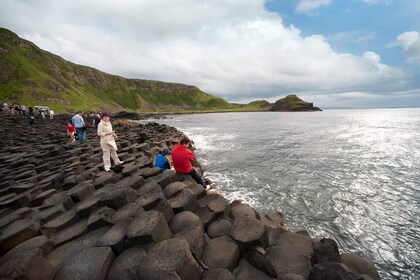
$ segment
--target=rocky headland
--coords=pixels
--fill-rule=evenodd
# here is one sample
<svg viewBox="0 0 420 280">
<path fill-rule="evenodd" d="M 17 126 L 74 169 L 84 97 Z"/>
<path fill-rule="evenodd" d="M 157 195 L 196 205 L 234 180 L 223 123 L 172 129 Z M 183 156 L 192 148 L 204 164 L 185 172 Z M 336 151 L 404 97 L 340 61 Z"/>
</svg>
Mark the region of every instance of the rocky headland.
<svg viewBox="0 0 420 280">
<path fill-rule="evenodd" d="M 108 172 L 103 171 L 102 155 L 95 129 L 89 127 L 85 144 L 70 143 L 64 129 L 70 116 L 60 115 L 51 120 L 36 120 L 35 129 L 27 128 L 27 119 L 21 116 L 1 114 L 0 130 L 1 144 L 0 151 L 0 279 L 227 279 L 381 279 L 371 261 L 352 253 L 339 253 L 336 242 L 330 238 L 312 237 L 304 230 L 294 232 L 288 231 L 282 213 L 259 213 L 250 206 L 239 201 L 229 201 L 215 192 L 207 192 L 188 176 L 180 176 L 172 171 L 163 173 L 160 169 L 153 167 L 153 155 L 164 146 L 174 147 L 182 133 L 174 128 L 154 123 L 143 125 L 112 122 L 118 135 L 119 157 L 126 162 Z"/>
</svg>

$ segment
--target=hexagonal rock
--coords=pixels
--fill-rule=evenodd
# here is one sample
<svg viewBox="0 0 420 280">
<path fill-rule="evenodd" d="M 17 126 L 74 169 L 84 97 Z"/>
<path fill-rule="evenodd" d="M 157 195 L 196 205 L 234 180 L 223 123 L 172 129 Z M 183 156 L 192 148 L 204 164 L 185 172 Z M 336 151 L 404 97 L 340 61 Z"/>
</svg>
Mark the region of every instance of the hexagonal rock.
<svg viewBox="0 0 420 280">
<path fill-rule="evenodd" d="M 263 247 L 258 246 L 250 248 L 246 251 L 245 255 L 245 259 L 254 267 L 263 272 L 268 273 L 268 271 L 266 267 L 266 252 Z"/>
<path fill-rule="evenodd" d="M 57 232 L 75 223 L 79 220 L 79 218 L 76 213 L 76 209 L 72 209 L 58 216 L 44 225 L 42 230 L 44 230 L 51 233 L 52 232 Z"/>
<path fill-rule="evenodd" d="M 178 181 L 178 176 L 176 172 L 172 170 L 170 170 L 163 173 L 153 177 L 153 178 L 162 188 L 166 188 L 170 183 Z"/>
<path fill-rule="evenodd" d="M 92 196 L 95 191 L 95 187 L 94 187 L 92 182 L 88 181 L 80 183 L 69 190 L 66 194 L 66 195 L 71 197 L 74 202 L 77 203 L 91 196 Z"/>
<path fill-rule="evenodd" d="M 18 209 L 4 216 L 0 219 L 0 228 L 2 228 L 11 223 L 15 221 L 23 218 L 29 214 L 33 212 L 32 208 L 27 207 L 23 207 L 23 208 Z"/>
<path fill-rule="evenodd" d="M 30 219 L 22 219 L 14 222 L 10 224 L 4 229 L 0 238 L 0 253 L 4 254 L 18 245 L 36 236 L 40 235 L 40 230 L 39 232 L 40 225 L 39 223 Z"/>
<path fill-rule="evenodd" d="M 66 196 L 66 192 L 65 191 L 61 191 L 52 195 L 52 196 L 44 200 L 42 204 L 43 207 L 51 207 L 62 203 L 67 210 L 71 209 L 74 205 L 74 203 L 71 199 L 71 198 Z"/>
<path fill-rule="evenodd" d="M 165 197 L 169 199 L 170 198 L 182 191 L 183 189 L 187 188 L 187 185 L 185 183 L 181 182 L 175 182 L 170 184 L 163 190 Z"/>
<path fill-rule="evenodd" d="M 340 263 L 341 261 L 340 255 L 338 249 L 337 243 L 332 239 L 328 238 L 312 238 L 313 250 L 314 251 L 313 258 L 314 263 L 332 262 L 336 262 Z"/>
<path fill-rule="evenodd" d="M 64 229 L 56 234 L 55 235 L 52 239 L 53 242 L 55 247 L 61 246 L 62 245 L 79 237 L 84 234 L 88 231 L 87 224 L 87 219 L 84 219 Z"/>
<path fill-rule="evenodd" d="M 41 206 L 44 201 L 45 200 L 55 194 L 58 191 L 55 189 L 49 189 L 37 195 L 32 198 L 31 203 L 34 206 Z"/>
<path fill-rule="evenodd" d="M 274 279 L 262 271 L 259 270 L 250 264 L 246 259 L 242 258 L 239 262 L 236 268 L 234 269 L 233 273 L 237 280 L 251 280 L 255 279 L 262 280 L 269 280 Z M 282 279 L 284 278 L 279 278 Z"/>
<path fill-rule="evenodd" d="M 156 185 L 156 188 L 154 188 L 148 192 L 145 193 L 141 195 L 137 198 L 136 203 L 140 206 L 142 206 L 145 210 L 149 210 L 156 206 L 164 197 L 164 195 L 162 191 L 158 185 Z"/>
<path fill-rule="evenodd" d="M 128 240 L 131 245 L 148 243 L 153 241 L 157 243 L 163 240 L 168 239 L 172 237 L 172 233 L 169 228 L 167 224 L 165 219 L 161 213 L 153 210 L 151 210 L 146 212 L 140 213 L 132 222 L 128 228 L 126 235 L 129 240 Z"/>
<path fill-rule="evenodd" d="M 173 210 L 170 206 L 168 201 L 165 198 L 164 200 L 160 200 L 152 209 L 153 210 L 160 212 L 164 217 L 167 223 L 169 223 L 174 216 L 174 214 Z"/>
<path fill-rule="evenodd" d="M 82 176 L 78 175 L 71 175 L 63 180 L 62 189 L 67 190 L 68 190 L 80 183 L 83 182 L 84 178 Z"/>
<path fill-rule="evenodd" d="M 278 212 L 276 213 L 267 213 L 265 216 L 265 217 L 273 222 L 277 225 L 282 226 L 284 226 L 284 218 L 282 213 Z"/>
<path fill-rule="evenodd" d="M 6 200 L 0 202 L 0 209 L 3 208 L 8 208 L 17 209 L 23 207 L 30 206 L 31 195 L 27 193 L 23 193 L 19 195 L 15 195 Z"/>
<path fill-rule="evenodd" d="M 137 198 L 136 192 L 132 189 L 128 187 L 116 187 L 116 188 L 107 193 L 101 200 L 103 204 L 108 206 L 114 209 L 116 209 L 120 208 L 126 204 L 132 202 L 134 202 Z"/>
<path fill-rule="evenodd" d="M 142 187 L 145 183 L 145 182 L 144 178 L 136 174 L 132 175 L 134 176 L 129 176 L 122 179 L 115 184 L 118 186 L 124 186 L 129 187 L 133 189 L 137 190 Z"/>
<path fill-rule="evenodd" d="M 141 169 L 139 169 L 141 170 L 137 173 L 146 179 L 152 177 L 153 177 L 162 173 L 163 172 L 162 169 L 158 168 L 159 167 L 155 167 L 149 168 L 151 167 L 146 167 Z"/>
<path fill-rule="evenodd" d="M 197 199 L 194 194 L 190 189 L 186 188 L 170 199 L 169 198 L 169 203 L 174 211 L 174 213 L 178 213 L 184 211 L 189 211 L 193 212 L 198 208 Z"/>
<path fill-rule="evenodd" d="M 367 259 L 356 254 L 352 253 L 343 253 L 339 256 L 341 257 L 341 262 L 353 272 L 357 274 L 363 274 L 367 275 L 373 279 L 373 280 L 377 280 L 381 279 L 373 263 Z"/>
<path fill-rule="evenodd" d="M 201 280 L 202 272 L 198 264 L 190 252 L 188 243 L 184 239 L 176 238 L 161 241 L 153 247 L 148 254 L 137 267 L 137 275 L 138 279 L 149 280 L 172 279 L 177 279 L 176 276 L 180 279 L 193 280 Z"/>
<path fill-rule="evenodd" d="M 242 252 L 246 251 L 249 247 L 256 246 L 260 245 L 260 239 L 263 234 L 265 229 L 263 223 L 259 220 L 255 218 L 247 216 L 238 216 L 234 221 L 231 231 L 231 235 L 233 239 L 237 242 Z"/>
<path fill-rule="evenodd" d="M 119 255 L 110 266 L 106 279 L 109 280 L 133 280 L 137 279 L 136 271 L 137 267 L 148 253 L 142 248 L 137 247 L 133 247 L 126 250 Z"/>
<path fill-rule="evenodd" d="M 138 171 L 138 166 L 137 166 L 133 163 L 131 164 L 130 164 L 123 166 L 122 172 L 125 177 L 129 176 L 137 172 L 135 171 Z"/>
<path fill-rule="evenodd" d="M 205 189 L 204 189 L 202 185 L 194 183 L 190 184 L 188 184 L 188 188 L 191 189 L 195 196 L 199 199 L 203 198 L 206 194 L 207 193 Z"/>
<path fill-rule="evenodd" d="M 54 276 L 51 265 L 44 261 L 44 257 L 52 250 L 53 246 L 52 242 L 48 240 L 45 236 L 37 236 L 22 243 L 11 250 L 5 255 L 4 255 L 0 264 L 0 271 L 1 279 L 50 279 Z"/>
<path fill-rule="evenodd" d="M 244 204 L 239 204 L 241 205 L 236 206 L 233 208 L 231 208 L 230 216 L 232 219 L 236 219 L 237 217 L 246 216 L 257 218 L 257 216 L 255 210 L 248 205 Z"/>
<path fill-rule="evenodd" d="M 185 211 L 177 214 L 176 214 L 170 222 L 169 226 L 171 230 L 174 234 L 179 232 L 184 229 L 191 226 L 199 226 L 204 229 L 203 224 L 199 217 L 195 214 L 189 211 Z"/>
<path fill-rule="evenodd" d="M 336 263 L 330 262 L 332 263 L 323 263 L 315 264 L 311 271 L 310 275 L 310 279 L 313 280 L 335 280 L 340 279 L 347 280 L 351 280 L 362 279 L 358 277 L 357 278 L 356 274 L 352 273 L 347 267 L 340 263 Z M 371 279 L 373 278 L 368 278 Z"/>
<path fill-rule="evenodd" d="M 121 222 L 128 219 L 128 218 L 137 216 L 139 213 L 144 212 L 144 209 L 136 203 L 132 202 L 125 205 L 116 211 L 111 217 L 111 222 L 114 224 Z"/>
<path fill-rule="evenodd" d="M 32 183 L 28 183 L 30 184 L 21 184 L 15 185 L 10 187 L 10 190 L 18 194 L 25 192 L 34 188 L 34 184 Z"/>
<path fill-rule="evenodd" d="M 209 224 L 210 224 L 217 219 L 216 214 L 206 207 L 199 207 L 195 212 L 196 215 L 199 216 L 203 223 L 206 228 L 207 228 Z M 229 230 L 230 232 L 230 229 Z"/>
<path fill-rule="evenodd" d="M 202 280 L 215 280 L 213 279 L 222 280 L 235 280 L 238 278 L 235 278 L 231 272 L 227 269 L 223 269 L 219 268 L 218 269 L 206 270 L 204 274 Z"/>
<path fill-rule="evenodd" d="M 87 222 L 87 226 L 89 230 L 93 230 L 107 225 L 112 225 L 111 217 L 115 214 L 115 210 L 111 208 L 104 206 L 102 206 L 93 211 L 90 215 Z"/>
<path fill-rule="evenodd" d="M 108 184 L 111 184 L 117 182 L 117 177 L 112 173 L 103 173 L 99 178 L 95 179 L 93 183 L 95 188 L 97 190 L 103 187 Z"/>
<path fill-rule="evenodd" d="M 221 196 L 218 196 L 217 198 L 211 201 L 207 204 L 207 207 L 218 216 L 225 214 L 228 215 L 229 213 L 228 209 L 229 203 L 229 201 L 225 198 Z"/>
<path fill-rule="evenodd" d="M 269 248 L 266 255 L 267 261 L 266 265 L 269 272 L 272 277 L 276 278 L 289 273 L 301 275 L 306 279 L 309 277 L 311 266 L 311 258 L 313 253 L 312 242 L 307 236 L 295 233 L 287 232 L 281 234 L 277 241 L 275 246 Z"/>
<path fill-rule="evenodd" d="M 52 220 L 58 216 L 66 212 L 66 210 L 62 203 L 57 205 L 52 207 L 51 207 L 44 209 L 46 210 L 41 210 L 38 212 L 30 216 L 34 218 L 34 219 L 38 220 L 42 223 L 40 224 L 44 224 Z"/>
<path fill-rule="evenodd" d="M 230 235 L 232 228 L 233 224 L 229 221 L 225 219 L 220 219 L 213 222 L 208 226 L 207 231 L 208 234 L 212 239 L 227 235 Z"/>
<path fill-rule="evenodd" d="M 111 227 L 111 229 L 103 236 L 98 240 L 97 245 L 98 246 L 111 246 L 114 252 L 119 253 L 121 253 L 124 249 L 124 240 L 127 230 L 133 219 L 134 218 L 129 218 L 131 219 L 128 219 L 118 223 Z"/>
<path fill-rule="evenodd" d="M 78 217 L 82 218 L 87 217 L 89 216 L 91 212 L 98 208 L 101 204 L 101 201 L 104 196 L 105 198 L 106 193 L 101 193 L 94 195 L 78 203 L 74 208 L 76 212 Z"/>
<path fill-rule="evenodd" d="M 185 228 L 174 235 L 174 237 L 184 238 L 188 243 L 192 254 L 198 261 L 201 259 L 202 253 L 203 252 L 206 241 L 204 235 L 204 230 L 202 226 L 191 226 L 186 228 Z"/>
<path fill-rule="evenodd" d="M 63 267 L 59 270 L 54 279 L 66 280 L 99 279 L 105 279 L 108 270 L 115 256 L 110 247 L 92 247 L 94 248 L 89 248 L 78 254 L 65 263 Z"/>
<path fill-rule="evenodd" d="M 204 249 L 202 257 L 202 261 L 205 265 L 211 269 L 224 268 L 232 270 L 240 257 L 240 251 L 238 246 L 232 238 L 228 236 L 224 236 L 213 239 L 207 241 Z"/>
</svg>

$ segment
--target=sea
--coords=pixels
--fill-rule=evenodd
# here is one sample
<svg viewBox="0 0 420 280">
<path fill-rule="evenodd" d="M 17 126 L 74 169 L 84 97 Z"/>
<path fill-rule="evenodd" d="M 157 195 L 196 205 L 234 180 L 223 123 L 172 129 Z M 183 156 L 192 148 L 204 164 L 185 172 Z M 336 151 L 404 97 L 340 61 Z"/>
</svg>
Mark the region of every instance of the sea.
<svg viewBox="0 0 420 280">
<path fill-rule="evenodd" d="M 174 115 L 167 118 L 153 121 L 176 127 L 193 140 L 196 148 L 196 157 L 205 169 L 205 176 L 209 178 L 219 193 L 231 200 L 237 199 L 252 206 L 261 213 L 280 212 L 284 214 L 286 223 L 292 231 L 306 229 L 312 237 L 329 237 L 337 241 L 340 252 L 354 252 L 373 261 L 383 279 L 420 279 L 420 108 L 412 109 L 357 109 L 325 110 L 321 112 L 251 112 Z"/>
</svg>

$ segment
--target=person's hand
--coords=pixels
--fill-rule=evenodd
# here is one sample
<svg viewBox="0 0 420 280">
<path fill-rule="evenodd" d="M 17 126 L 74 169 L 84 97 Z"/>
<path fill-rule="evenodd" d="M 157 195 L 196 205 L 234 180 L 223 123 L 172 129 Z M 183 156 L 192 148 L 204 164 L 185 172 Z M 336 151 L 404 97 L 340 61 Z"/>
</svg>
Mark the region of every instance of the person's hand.
<svg viewBox="0 0 420 280">
<path fill-rule="evenodd" d="M 114 138 L 117 139 L 118 137 L 116 133 L 113 133 Z"/>
</svg>

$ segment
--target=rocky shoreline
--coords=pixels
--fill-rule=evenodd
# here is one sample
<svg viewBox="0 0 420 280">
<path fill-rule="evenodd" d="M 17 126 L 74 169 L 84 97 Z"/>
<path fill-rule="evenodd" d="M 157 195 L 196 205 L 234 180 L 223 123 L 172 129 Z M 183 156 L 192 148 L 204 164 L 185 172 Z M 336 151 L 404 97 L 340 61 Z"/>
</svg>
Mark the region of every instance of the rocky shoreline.
<svg viewBox="0 0 420 280">
<path fill-rule="evenodd" d="M 65 131 L 66 123 L 71 116 L 60 115 L 51 120 L 36 120 L 35 129 L 28 129 L 26 118 L 15 115 L 1 115 L 0 135 L 2 142 L 0 154 L 0 279 L 228 279 L 380 279 L 379 275 L 371 262 L 353 253 L 339 253 L 336 242 L 328 238 L 311 238 L 305 230 L 294 232 L 287 231 L 282 213 L 271 213 L 261 214 L 251 207 L 238 201 L 229 201 L 215 192 L 207 192 L 188 176 L 180 176 L 172 171 L 163 173 L 160 169 L 153 167 L 153 155 L 163 146 L 174 147 L 182 133 L 174 128 L 154 123 L 143 125 L 113 125 L 119 137 L 117 141 L 119 158 L 125 161 L 124 165 L 113 167 L 111 172 L 103 171 L 102 154 L 95 128 L 88 128 L 87 143 L 70 143 Z"/>
</svg>

